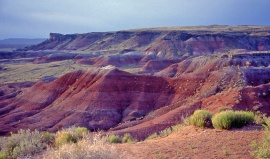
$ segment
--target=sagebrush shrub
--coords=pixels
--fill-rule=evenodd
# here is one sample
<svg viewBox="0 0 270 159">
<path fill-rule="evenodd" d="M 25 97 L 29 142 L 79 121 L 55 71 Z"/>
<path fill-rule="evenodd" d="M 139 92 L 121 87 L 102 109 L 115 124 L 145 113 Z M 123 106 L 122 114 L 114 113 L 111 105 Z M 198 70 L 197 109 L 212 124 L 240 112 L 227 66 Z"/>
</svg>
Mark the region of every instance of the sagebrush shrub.
<svg viewBox="0 0 270 159">
<path fill-rule="evenodd" d="M 266 129 L 263 140 L 259 142 L 255 142 L 255 141 L 251 143 L 251 145 L 255 150 L 250 153 L 255 157 L 259 158 L 260 159 L 269 159 L 270 157 L 270 131 L 267 129 Z"/>
<path fill-rule="evenodd" d="M 26 130 L 22 130 L 22 129 L 15 133 L 11 133 L 11 136 L 3 139 L 6 143 L 2 146 L 2 151 L 6 157 L 7 158 L 15 158 L 30 155 L 34 155 L 32 154 L 38 153 L 42 151 L 47 147 L 46 143 L 44 143 L 43 144 L 41 135 L 42 136 L 40 132 L 36 130 L 34 131 Z"/>
<path fill-rule="evenodd" d="M 251 144 L 251 146 L 255 149 L 251 153 L 253 156 L 261 159 L 269 159 L 270 157 L 270 118 L 265 116 L 264 116 L 262 124 L 264 127 L 264 138 L 262 140 L 258 142 L 254 141 Z"/>
<path fill-rule="evenodd" d="M 234 111 L 231 110 L 227 111 L 223 111 L 214 115 L 212 119 L 212 123 L 214 128 L 219 129 L 229 129 L 233 127 L 239 128 L 251 123 L 254 121 L 254 114 L 253 112 L 245 111 Z"/>
<path fill-rule="evenodd" d="M 149 140 L 160 137 L 165 137 L 171 134 L 179 131 L 183 128 L 184 124 L 178 124 L 173 126 L 172 126 L 158 132 L 156 132 L 148 136 L 145 140 Z"/>
<path fill-rule="evenodd" d="M 269 130 L 270 133 L 270 117 L 267 118 L 266 117 L 262 125 L 265 129 L 265 130 Z"/>
<path fill-rule="evenodd" d="M 232 111 L 222 111 L 222 112 L 215 114 L 212 119 L 212 123 L 214 128 L 219 129 L 230 129 L 234 120 L 235 120 L 235 113 Z"/>
<path fill-rule="evenodd" d="M 117 159 L 128 158 L 128 156 L 123 157 L 124 155 L 116 151 L 112 145 L 108 145 L 105 143 L 101 144 L 97 144 L 90 142 L 90 141 L 83 138 L 83 139 L 79 141 L 76 143 L 63 145 L 57 149 L 50 149 L 43 155 L 43 159 Z"/>
<path fill-rule="evenodd" d="M 61 131 L 56 133 L 55 141 L 55 145 L 58 147 L 59 147 L 65 144 L 72 143 L 76 143 L 78 141 L 78 137 L 72 132 L 68 131 Z"/>
<path fill-rule="evenodd" d="M 4 153 L 0 152 L 0 159 L 6 159 L 6 155 Z"/>
<path fill-rule="evenodd" d="M 46 132 L 41 132 L 41 137 L 42 143 L 44 143 L 48 145 L 53 145 L 55 141 L 55 134 L 54 133 Z"/>
<path fill-rule="evenodd" d="M 110 135 L 107 137 L 107 141 L 110 143 L 121 143 L 122 141 L 120 137 L 119 136 L 112 134 L 114 135 Z"/>
<path fill-rule="evenodd" d="M 183 126 L 186 124 L 178 124 L 176 125 L 175 125 L 171 127 L 172 131 L 173 132 L 177 132 L 183 129 Z"/>
<path fill-rule="evenodd" d="M 267 118 L 266 114 L 262 114 L 261 112 L 256 112 L 254 115 L 254 121 L 256 124 L 265 125 L 265 123 L 266 125 L 265 120 L 267 120 Z"/>
<path fill-rule="evenodd" d="M 208 111 L 204 110 L 196 110 L 192 116 L 191 114 L 189 121 L 190 119 L 190 124 L 196 126 L 203 128 L 206 127 L 210 127 L 212 125 L 211 121 L 212 115 L 213 114 Z"/>
<path fill-rule="evenodd" d="M 136 138 L 135 140 L 131 135 L 132 134 L 127 133 L 125 134 L 124 135 L 122 139 L 122 142 L 125 143 L 129 143 L 136 142 Z"/>
<path fill-rule="evenodd" d="M 78 138 L 81 139 L 89 133 L 89 130 L 85 127 L 77 127 L 75 131 Z"/>
<path fill-rule="evenodd" d="M 158 132 L 160 133 L 158 133 L 160 137 L 164 137 L 170 135 L 172 132 L 172 128 L 170 127 L 168 128 L 167 128 L 161 131 Z"/>
<path fill-rule="evenodd" d="M 152 134 L 146 138 L 146 140 L 150 140 L 158 137 L 160 136 L 156 133 L 154 133 Z"/>
<path fill-rule="evenodd" d="M 233 123 L 233 127 L 235 127 L 239 128 L 251 123 L 254 122 L 254 113 L 249 111 L 235 111 L 235 118 Z"/>
</svg>

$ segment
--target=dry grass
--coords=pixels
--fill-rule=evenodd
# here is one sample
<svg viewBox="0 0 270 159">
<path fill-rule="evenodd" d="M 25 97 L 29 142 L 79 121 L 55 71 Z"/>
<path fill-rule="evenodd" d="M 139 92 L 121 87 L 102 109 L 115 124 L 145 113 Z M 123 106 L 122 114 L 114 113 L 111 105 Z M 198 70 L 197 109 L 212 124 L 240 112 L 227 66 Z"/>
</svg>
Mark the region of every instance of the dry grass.
<svg viewBox="0 0 270 159">
<path fill-rule="evenodd" d="M 99 134 L 91 135 L 93 134 L 91 134 L 76 143 L 66 144 L 65 144 L 58 148 L 51 148 L 46 151 L 43 155 L 44 159 L 50 158 L 51 159 L 103 159 L 116 159 L 129 158 L 128 156 L 122 153 L 117 151 L 114 147 L 114 145 L 106 143 L 106 139 L 105 139 Z"/>
<path fill-rule="evenodd" d="M 4 155 L 8 158 L 13 158 L 22 157 L 30 155 L 34 155 L 34 154 L 42 152 L 47 146 L 46 144 L 42 142 L 42 133 L 36 130 L 34 131 L 27 130 L 23 130 L 21 129 L 16 133 L 12 133 L 11 136 L 2 138 L 0 139 L 1 141 L 0 143 L 4 143 L 3 145 L 1 144 L 1 156 Z"/>
<path fill-rule="evenodd" d="M 7 69 L 6 70 L 1 72 L 0 77 L 0 84 L 17 82 L 33 81 L 37 81 L 41 79 L 43 77 L 48 76 L 59 77 L 69 72 L 80 69 L 88 69 L 92 67 L 93 66 L 85 65 L 80 65 L 71 60 L 64 60 L 66 61 L 61 61 L 48 63 L 40 64 L 33 64 L 29 62 L 24 63 L 20 64 L 2 64 L 2 66 Z"/>
</svg>

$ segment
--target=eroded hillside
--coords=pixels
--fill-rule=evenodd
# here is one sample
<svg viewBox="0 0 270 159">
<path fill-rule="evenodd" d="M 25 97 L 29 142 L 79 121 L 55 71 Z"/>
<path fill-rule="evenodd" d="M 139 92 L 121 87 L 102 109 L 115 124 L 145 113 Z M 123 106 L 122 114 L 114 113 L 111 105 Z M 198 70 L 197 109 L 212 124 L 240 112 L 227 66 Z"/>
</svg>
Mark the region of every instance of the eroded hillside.
<svg viewBox="0 0 270 159">
<path fill-rule="evenodd" d="M 150 134 L 182 121 L 183 118 L 191 114 L 194 110 L 202 108 L 217 112 L 221 109 L 248 109 L 254 111 L 260 111 L 269 115 L 270 111 L 269 103 L 270 97 L 270 71 L 269 67 L 270 55 L 269 49 L 270 45 L 269 27 L 244 26 L 233 27 L 223 26 L 211 26 L 207 27 L 194 27 L 145 29 L 102 33 L 75 34 L 71 35 L 51 34 L 49 39 L 37 45 L 28 47 L 23 50 L 10 53 L 1 53 L 0 78 L 1 82 L 0 89 L 0 117 L 1 135 L 22 128 L 27 128 L 54 131 L 74 125 L 79 126 L 84 126 L 92 130 L 104 129 L 121 134 L 128 132 L 139 138 L 145 138 Z"/>
</svg>

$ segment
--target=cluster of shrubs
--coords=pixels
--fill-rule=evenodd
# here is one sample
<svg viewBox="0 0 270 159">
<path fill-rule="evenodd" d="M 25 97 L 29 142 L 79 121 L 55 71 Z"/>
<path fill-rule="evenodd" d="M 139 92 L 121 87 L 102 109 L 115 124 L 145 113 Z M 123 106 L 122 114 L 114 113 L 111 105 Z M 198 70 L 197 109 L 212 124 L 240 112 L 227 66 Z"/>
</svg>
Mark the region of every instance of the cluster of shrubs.
<svg viewBox="0 0 270 159">
<path fill-rule="evenodd" d="M 259 159 L 269 159 L 270 157 L 270 118 L 260 113 L 255 113 L 248 111 L 239 111 L 227 110 L 225 109 L 214 115 L 210 112 L 205 110 L 196 110 L 193 115 L 192 115 L 188 118 L 185 119 L 183 124 L 179 125 L 177 125 L 178 130 L 180 130 L 183 125 L 192 125 L 203 128 L 208 127 L 213 127 L 216 129 L 225 129 L 227 130 L 233 128 L 239 128 L 244 126 L 248 124 L 255 123 L 263 126 L 265 131 L 264 134 L 264 138 L 260 141 L 255 141 L 251 143 L 251 147 L 253 147 L 254 151 L 250 151 L 251 155 Z M 157 132 L 151 135 L 147 138 L 145 139 L 151 139 L 159 137 L 166 136 L 174 132 L 176 132 L 171 127 L 159 132 Z"/>
<path fill-rule="evenodd" d="M 227 111 L 223 111 L 219 113 L 214 115 L 212 119 L 213 127 L 219 129 L 229 129 L 233 127 L 238 128 L 242 127 L 246 125 L 254 122 L 254 116 L 255 116 L 253 112 L 247 111 L 234 111 L 231 110 Z"/>
<path fill-rule="evenodd" d="M 56 133 L 40 132 L 36 130 L 32 131 L 28 129 L 29 130 L 20 130 L 16 133 L 11 133 L 10 137 L 4 137 L 0 138 L 0 159 L 11 158 L 9 159 L 31 156 L 38 154 L 43 154 L 43 158 L 64 158 L 68 159 L 75 158 L 119 158 L 119 153 L 117 153 L 105 142 L 110 142 L 112 143 L 119 142 L 117 138 L 119 136 L 110 136 L 102 137 L 100 133 L 95 134 L 89 133 L 88 129 L 84 127 L 70 127 L 72 128 L 65 129 Z M 129 134 L 125 134 L 122 139 L 120 137 L 121 142 L 132 142 L 137 141 Z"/>
<path fill-rule="evenodd" d="M 255 113 L 248 111 L 238 111 L 228 110 L 222 111 L 214 115 L 213 115 L 209 112 L 205 110 L 198 110 L 194 112 L 194 113 L 189 119 L 189 123 L 192 125 L 204 128 L 204 127 L 208 127 L 211 123 L 213 127 L 217 129 L 222 129 L 239 128 L 251 123 L 254 123 L 259 124 L 263 126 L 265 131 L 264 134 L 264 138 L 260 141 L 255 141 L 251 143 L 251 148 L 252 146 L 254 150 L 249 153 L 255 157 L 261 159 L 269 159 L 270 157 L 270 118 L 260 113 Z"/>
<path fill-rule="evenodd" d="M 39 154 L 43 154 L 43 158 L 64 158 L 68 159 L 75 158 L 124 158 L 122 154 L 117 153 L 111 145 L 105 143 L 133 143 L 137 141 L 129 134 L 125 134 L 121 137 L 116 135 L 109 135 L 105 137 L 98 133 L 96 134 L 89 133 L 88 129 L 83 127 L 70 127 L 72 128 L 65 129 L 56 133 L 43 132 L 26 130 L 20 130 L 16 133 L 11 133 L 12 136 L 0 138 L 0 159 L 11 158 L 9 159 L 17 158 Z M 266 137 L 260 142 L 253 142 L 252 146 L 255 150 L 251 152 L 253 156 L 260 158 L 270 158 L 270 119 L 265 116 L 260 116 L 249 111 L 241 111 L 225 110 L 213 115 L 211 112 L 204 110 L 196 110 L 193 115 L 186 119 L 183 124 L 176 125 L 150 135 L 147 139 L 152 139 L 158 137 L 163 137 L 182 129 L 183 125 L 189 124 L 203 128 L 208 127 L 213 127 L 217 129 L 230 129 L 235 127 L 238 128 L 254 122 L 258 123 L 264 126 L 266 131 Z"/>
<path fill-rule="evenodd" d="M 122 138 L 117 135 L 115 135 L 113 134 L 106 137 L 107 142 L 112 143 L 133 143 L 138 141 L 132 137 L 131 134 L 127 133 L 122 137 Z"/>
<path fill-rule="evenodd" d="M 9 158 L 16 158 L 20 156 L 31 155 L 41 152 L 45 149 L 50 142 L 51 136 L 49 133 L 40 133 L 40 132 L 36 130 L 31 132 L 28 128 L 28 130 L 20 130 L 16 133 L 11 133 L 11 137 L 7 137 L 1 138 L 1 146 L 0 159 Z"/>
<path fill-rule="evenodd" d="M 179 130 L 185 125 L 192 125 L 203 128 L 208 127 L 213 127 L 216 129 L 229 129 L 234 127 L 239 128 L 246 125 L 251 123 L 254 121 L 255 117 L 254 113 L 249 111 L 242 111 L 224 110 L 218 113 L 213 115 L 212 113 L 206 110 L 196 110 L 190 117 L 183 120 L 183 124 L 179 124 L 163 130 L 159 132 L 156 132 L 152 134 L 146 138 L 147 140 L 159 137 L 163 137 L 175 132 Z"/>
<path fill-rule="evenodd" d="M 85 136 L 88 135 L 89 132 L 87 128 L 83 127 L 78 127 L 76 128 L 71 128 L 60 131 L 55 134 L 55 145 L 56 147 L 60 147 L 65 144 L 70 143 L 76 143 Z"/>
<path fill-rule="evenodd" d="M 196 110 L 193 115 L 190 116 L 189 121 L 191 125 L 197 126 L 202 128 L 207 127 L 212 127 L 212 126 L 217 129 L 229 129 L 234 128 L 232 127 L 238 128 L 242 127 L 253 122 L 255 117 L 254 113 L 249 111 L 238 111 L 228 110 L 222 111 L 218 113 L 213 115 L 211 112 L 204 110 Z"/>
</svg>

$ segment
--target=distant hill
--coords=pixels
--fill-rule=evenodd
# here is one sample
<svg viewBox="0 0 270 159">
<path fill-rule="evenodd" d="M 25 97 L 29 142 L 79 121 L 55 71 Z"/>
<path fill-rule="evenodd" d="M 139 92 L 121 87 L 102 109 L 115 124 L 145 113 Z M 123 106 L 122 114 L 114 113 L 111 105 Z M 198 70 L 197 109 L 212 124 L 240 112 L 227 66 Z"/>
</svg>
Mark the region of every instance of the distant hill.
<svg viewBox="0 0 270 159">
<path fill-rule="evenodd" d="M 106 54 L 123 53 L 131 51 L 137 51 L 142 52 L 154 58 L 169 59 L 177 59 L 186 56 L 198 56 L 208 54 L 215 54 L 227 52 L 231 50 L 243 49 L 253 51 L 261 51 L 270 50 L 270 26 L 221 26 L 211 25 L 213 26 L 181 27 L 151 28 L 130 30 L 113 32 L 96 32 L 81 34 L 69 34 L 65 35 L 57 33 L 51 33 L 49 39 L 41 43 L 34 46 L 30 46 L 24 49 L 26 51 L 33 50 L 31 51 L 46 50 L 55 50 L 81 52 L 89 53 L 90 52 L 102 52 L 102 54 Z"/>
<path fill-rule="evenodd" d="M 3 50 L 11 50 L 23 48 L 27 46 L 34 45 L 42 42 L 46 40 L 45 38 L 25 39 L 27 38 L 8 38 L 10 39 L 6 39 L 0 40 L 0 49 Z"/>
</svg>

